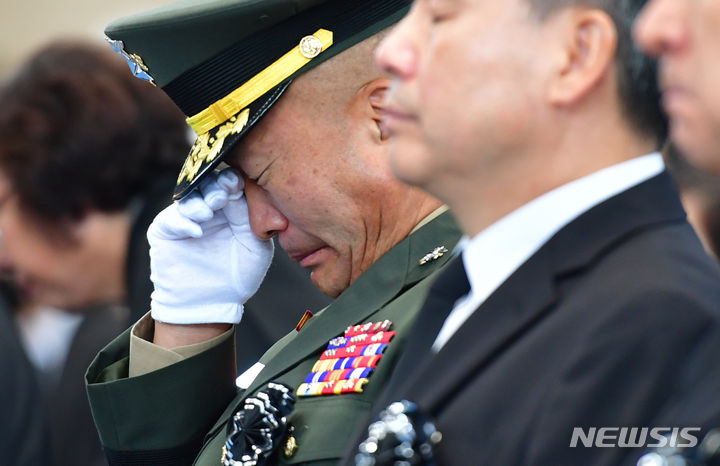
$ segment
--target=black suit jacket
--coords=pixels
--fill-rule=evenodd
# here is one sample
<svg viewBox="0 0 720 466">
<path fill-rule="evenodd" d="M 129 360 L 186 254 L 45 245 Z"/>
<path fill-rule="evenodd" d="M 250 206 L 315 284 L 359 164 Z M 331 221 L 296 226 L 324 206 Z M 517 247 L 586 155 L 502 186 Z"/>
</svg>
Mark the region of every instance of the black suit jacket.
<svg viewBox="0 0 720 466">
<path fill-rule="evenodd" d="M 407 341 L 424 360 L 416 361 L 408 350 L 406 360 L 399 362 L 394 381 L 374 411 L 397 399 L 411 399 L 434 418 L 444 437 L 435 450 L 439 465 L 576 465 L 633 463 L 642 449 L 569 447 L 574 427 L 652 427 L 658 413 L 702 371 L 702 366 L 718 360 L 707 355 L 720 349 L 720 269 L 704 252 L 689 224 L 669 178 L 665 172 L 598 205 L 562 229 L 482 304 L 438 353 L 424 352 L 435 338 L 422 335 L 422 326 L 436 313 L 448 313 L 454 301 L 432 292 L 418 318 L 416 334 L 424 341 Z M 440 279 L 452 282 L 454 277 L 445 276 Z"/>
</svg>

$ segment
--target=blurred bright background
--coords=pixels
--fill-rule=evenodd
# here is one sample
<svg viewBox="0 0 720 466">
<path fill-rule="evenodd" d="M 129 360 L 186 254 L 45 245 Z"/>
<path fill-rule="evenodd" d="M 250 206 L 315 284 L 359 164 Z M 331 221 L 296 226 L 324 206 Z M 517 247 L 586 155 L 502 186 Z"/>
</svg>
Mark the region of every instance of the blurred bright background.
<svg viewBox="0 0 720 466">
<path fill-rule="evenodd" d="M 47 42 L 59 37 L 85 38 L 97 41 L 103 41 L 103 32 L 105 25 L 115 18 L 172 2 L 172 0 L 124 0 L 120 1 L 100 0 L 0 0 L 0 81 L 4 78 L 30 53 Z"/>
</svg>

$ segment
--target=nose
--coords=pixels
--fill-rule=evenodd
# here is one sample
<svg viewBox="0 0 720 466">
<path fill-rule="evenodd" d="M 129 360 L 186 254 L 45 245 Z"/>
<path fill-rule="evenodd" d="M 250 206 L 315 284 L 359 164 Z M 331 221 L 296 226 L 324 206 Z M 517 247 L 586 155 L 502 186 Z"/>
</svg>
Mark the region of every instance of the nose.
<svg viewBox="0 0 720 466">
<path fill-rule="evenodd" d="M 676 51 L 686 45 L 688 40 L 688 32 L 685 1 L 677 0 L 651 0 L 646 5 L 635 23 L 634 30 L 635 39 L 642 49 L 648 54 L 658 57 Z"/>
<path fill-rule="evenodd" d="M 418 65 L 417 49 L 411 40 L 414 29 L 417 25 L 415 10 L 419 2 L 415 2 L 415 4 L 405 18 L 399 22 L 391 32 L 384 38 L 376 49 L 375 54 L 375 59 L 377 64 L 380 68 L 398 78 L 405 80 L 412 78 L 416 73 Z"/>
<path fill-rule="evenodd" d="M 287 229 L 289 223 L 287 219 L 274 205 L 267 191 L 250 180 L 246 180 L 245 191 L 248 207 L 249 217 L 251 229 L 257 237 L 267 240 Z"/>
</svg>

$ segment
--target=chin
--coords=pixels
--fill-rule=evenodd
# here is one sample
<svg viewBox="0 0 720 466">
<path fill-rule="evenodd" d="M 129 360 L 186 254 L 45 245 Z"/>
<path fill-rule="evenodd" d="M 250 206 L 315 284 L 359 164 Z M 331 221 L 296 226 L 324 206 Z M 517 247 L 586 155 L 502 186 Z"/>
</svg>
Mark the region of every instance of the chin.
<svg viewBox="0 0 720 466">
<path fill-rule="evenodd" d="M 37 302 L 45 305 L 51 307 L 72 313 L 85 312 L 90 307 L 103 305 L 107 303 L 100 301 L 94 297 L 82 294 L 78 295 L 74 294 L 56 293 L 48 294 L 43 298 L 38 297 Z"/>
<path fill-rule="evenodd" d="M 706 137 L 709 135 L 691 134 L 686 131 L 682 131 L 673 129 L 672 134 L 672 138 L 682 154 L 691 165 L 698 169 L 718 175 L 720 175 L 720 139 L 713 137 Z"/>
<path fill-rule="evenodd" d="M 327 285 L 323 283 L 320 283 L 313 281 L 313 284 L 324 294 L 334 299 L 338 297 L 342 293 L 343 289 L 339 289 L 331 285 Z"/>
<path fill-rule="evenodd" d="M 390 160 L 391 169 L 395 177 L 399 180 L 407 184 L 419 187 L 425 186 L 429 178 L 427 166 L 429 165 L 426 160 L 420 157 L 409 157 L 409 151 L 405 153 L 393 155 Z"/>
<path fill-rule="evenodd" d="M 335 299 L 339 294 L 332 285 L 332 283 L 329 283 L 326 277 L 322 276 L 322 273 L 315 271 L 313 271 L 310 276 L 312 282 L 315 287 L 319 289 L 322 293 Z"/>
<path fill-rule="evenodd" d="M 322 266 L 320 266 L 313 270 L 310 276 L 312 282 L 321 292 L 332 298 L 337 298 L 349 285 L 348 280 L 340 280 L 344 274 L 336 270 L 328 269 Z"/>
<path fill-rule="evenodd" d="M 710 146 L 698 147 L 688 147 L 684 154 L 691 165 L 698 169 L 708 172 L 714 175 L 720 175 L 720 146 L 708 145 Z"/>
</svg>

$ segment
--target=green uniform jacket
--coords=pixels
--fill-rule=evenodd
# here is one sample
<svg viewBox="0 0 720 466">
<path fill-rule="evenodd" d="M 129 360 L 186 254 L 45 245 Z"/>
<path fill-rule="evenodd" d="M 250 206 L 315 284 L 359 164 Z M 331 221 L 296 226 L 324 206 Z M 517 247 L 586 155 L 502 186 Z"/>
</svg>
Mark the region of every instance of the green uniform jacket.
<svg viewBox="0 0 720 466">
<path fill-rule="evenodd" d="M 416 231 L 385 254 L 328 307 L 310 319 L 299 332 L 293 331 L 275 344 L 259 361 L 266 366 L 247 390 L 238 392 L 232 378 L 234 363 L 232 338 L 197 355 L 162 369 L 138 377 L 128 378 L 129 330 L 122 334 L 98 354 L 87 372 L 87 387 L 94 418 L 110 462 L 120 464 L 179 464 L 218 465 L 232 415 L 240 408 L 245 397 L 265 387 L 269 381 L 279 381 L 296 388 L 303 382 L 331 339 L 342 335 L 348 326 L 389 319 L 397 333 L 362 393 L 299 398 L 290 419 L 298 447 L 290 457 L 281 450 L 275 464 L 335 464 L 343 455 L 354 434 L 363 424 L 372 404 L 388 380 L 403 347 L 409 329 L 423 302 L 432 280 L 428 278 L 448 261 L 450 253 L 421 265 L 418 260 L 441 245 L 452 251 L 461 234 L 447 211 Z"/>
</svg>

